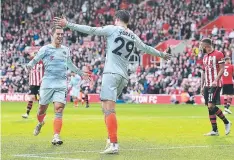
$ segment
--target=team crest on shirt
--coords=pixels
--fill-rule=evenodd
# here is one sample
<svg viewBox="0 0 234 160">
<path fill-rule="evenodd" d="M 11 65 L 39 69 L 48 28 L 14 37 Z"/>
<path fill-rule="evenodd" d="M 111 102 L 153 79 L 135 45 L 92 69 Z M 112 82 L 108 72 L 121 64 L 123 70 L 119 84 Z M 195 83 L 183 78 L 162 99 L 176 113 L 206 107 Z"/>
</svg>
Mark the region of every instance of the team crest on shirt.
<svg viewBox="0 0 234 160">
<path fill-rule="evenodd" d="M 54 56 L 50 56 L 50 59 L 51 61 L 54 60 Z"/>
</svg>

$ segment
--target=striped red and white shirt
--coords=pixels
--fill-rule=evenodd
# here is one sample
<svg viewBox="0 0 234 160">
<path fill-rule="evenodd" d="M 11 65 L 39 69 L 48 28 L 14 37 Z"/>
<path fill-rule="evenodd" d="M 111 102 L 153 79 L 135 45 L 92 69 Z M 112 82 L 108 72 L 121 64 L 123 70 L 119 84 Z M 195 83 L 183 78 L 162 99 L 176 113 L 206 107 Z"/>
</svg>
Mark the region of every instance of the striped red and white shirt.
<svg viewBox="0 0 234 160">
<path fill-rule="evenodd" d="M 40 86 L 41 84 L 42 79 L 44 74 L 44 66 L 42 61 L 40 61 L 31 69 L 29 77 L 29 85 Z"/>
<path fill-rule="evenodd" d="M 212 87 L 212 84 L 213 82 L 217 77 L 220 70 L 219 64 L 224 63 L 223 57 L 224 59 L 224 54 L 222 52 L 215 50 L 214 51 L 210 53 L 205 55 L 203 59 L 203 68 L 205 72 L 205 87 Z M 221 78 L 218 82 L 217 86 L 222 87 L 222 85 Z"/>
</svg>

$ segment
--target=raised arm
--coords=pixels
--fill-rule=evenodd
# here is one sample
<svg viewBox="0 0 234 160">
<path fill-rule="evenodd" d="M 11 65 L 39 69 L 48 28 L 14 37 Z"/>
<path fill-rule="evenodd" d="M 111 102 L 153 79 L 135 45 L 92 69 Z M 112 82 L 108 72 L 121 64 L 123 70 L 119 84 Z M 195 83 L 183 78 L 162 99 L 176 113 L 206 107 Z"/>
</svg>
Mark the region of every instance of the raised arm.
<svg viewBox="0 0 234 160">
<path fill-rule="evenodd" d="M 81 25 L 73 23 L 67 21 L 65 17 L 59 18 L 61 17 L 56 17 L 53 19 L 55 24 L 62 27 L 66 27 L 71 29 L 72 30 L 77 31 L 91 35 L 108 36 L 112 34 L 113 32 L 113 25 L 110 25 L 102 27 L 93 27 L 85 25 Z"/>
<path fill-rule="evenodd" d="M 66 27 L 70 28 L 72 30 L 77 31 L 91 35 L 106 36 L 112 35 L 111 34 L 112 31 L 113 33 L 113 26 L 109 25 L 111 26 L 97 27 L 93 27 L 85 25 L 81 25 L 68 22 L 66 23 Z"/>
<path fill-rule="evenodd" d="M 139 37 L 135 35 L 135 41 L 136 47 L 145 52 L 148 54 L 152 54 L 150 55 L 161 57 L 165 59 L 165 56 L 168 55 L 164 53 L 159 51 L 154 48 L 143 43 Z"/>
<path fill-rule="evenodd" d="M 44 47 L 40 48 L 39 50 L 33 59 L 26 65 L 27 69 L 31 69 L 44 57 L 45 51 L 46 48 Z"/>
</svg>

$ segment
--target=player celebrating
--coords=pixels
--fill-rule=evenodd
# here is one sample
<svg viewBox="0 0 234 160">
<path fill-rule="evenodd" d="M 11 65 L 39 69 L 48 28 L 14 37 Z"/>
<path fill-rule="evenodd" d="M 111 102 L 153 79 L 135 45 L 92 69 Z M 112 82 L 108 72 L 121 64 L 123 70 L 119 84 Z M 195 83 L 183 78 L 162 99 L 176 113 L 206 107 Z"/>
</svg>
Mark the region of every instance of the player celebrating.
<svg viewBox="0 0 234 160">
<path fill-rule="evenodd" d="M 105 67 L 103 72 L 101 90 L 100 97 L 102 101 L 102 106 L 104 114 L 106 127 L 107 127 L 109 140 L 110 142 L 106 148 L 102 153 L 107 154 L 118 153 L 117 127 L 117 122 L 115 108 L 115 103 L 118 97 L 128 82 L 128 74 L 129 58 L 135 47 L 136 47 L 150 54 L 155 56 L 159 56 L 167 60 L 170 58 L 170 54 L 166 54 L 162 52 L 158 51 L 152 47 L 148 46 L 141 41 L 140 38 L 129 29 L 127 27 L 130 17 L 129 11 L 123 10 L 118 10 L 115 15 L 115 25 L 110 25 L 102 27 L 92 27 L 84 25 L 80 25 L 68 22 L 65 18 L 61 18 L 55 17 L 54 20 L 55 24 L 59 25 L 63 27 L 67 27 L 73 30 L 92 35 L 96 35 L 105 36 L 107 40 L 106 55 Z"/>
<path fill-rule="evenodd" d="M 223 85 L 224 83 L 223 87 L 224 103 L 225 112 L 224 113 L 232 114 L 230 113 L 232 113 L 229 109 L 230 106 L 232 101 L 233 89 L 233 79 L 234 71 L 234 67 L 231 63 L 230 57 L 226 57 L 225 60 L 224 72 L 222 77 Z"/>
<path fill-rule="evenodd" d="M 216 121 L 216 116 L 217 116 L 224 122 L 225 126 L 225 133 L 227 136 L 230 132 L 231 126 L 231 122 L 227 120 L 223 113 L 216 105 L 218 102 L 220 98 L 221 82 L 221 76 L 223 75 L 224 69 L 224 63 L 223 59 L 224 57 L 223 53 L 213 49 L 211 39 L 206 38 L 201 41 L 201 48 L 204 54 L 203 61 L 204 74 L 202 71 L 201 86 L 201 93 L 205 92 L 204 93 L 205 104 L 208 106 L 209 116 L 212 127 L 212 131 L 204 135 L 209 136 L 217 136 L 219 135 Z"/>
<path fill-rule="evenodd" d="M 80 92 L 81 78 L 78 74 L 72 73 L 71 80 L 69 84 L 69 88 L 71 88 L 70 95 L 72 96 L 74 104 L 74 107 L 78 107 L 78 102 L 80 98 Z"/>
<path fill-rule="evenodd" d="M 55 115 L 54 124 L 54 136 L 52 142 L 52 144 L 56 145 L 60 145 L 64 142 L 61 140 L 59 135 L 62 127 L 62 122 L 63 112 L 66 102 L 67 84 L 66 86 L 67 78 L 66 72 L 68 67 L 72 71 L 80 75 L 84 75 L 84 78 L 88 78 L 86 73 L 79 70 L 76 66 L 72 64 L 70 57 L 70 52 L 69 48 L 65 47 L 66 46 L 61 45 L 63 38 L 64 32 L 62 28 L 58 26 L 53 26 L 51 35 L 52 43 L 44 46 L 40 49 L 38 53 L 27 65 L 27 69 L 32 69 L 41 59 L 45 67 L 44 77 L 43 77 L 40 90 L 40 96 L 39 103 L 40 105 L 38 113 L 37 118 L 39 122 L 34 131 L 34 135 L 37 136 L 40 132 L 41 128 L 44 123 L 44 118 L 46 115 L 46 111 L 50 102 L 53 102 L 54 106 Z"/>
<path fill-rule="evenodd" d="M 32 69 L 29 75 L 29 82 L 30 88 L 28 96 L 29 94 L 29 100 L 27 105 L 27 109 L 26 113 L 21 116 L 24 118 L 28 118 L 28 117 L 33 105 L 33 101 L 37 100 L 39 98 L 37 98 L 39 94 L 40 86 L 44 72 L 43 62 L 41 61 L 39 61 Z M 36 53 L 32 53 L 34 54 L 33 57 L 37 54 Z"/>
</svg>

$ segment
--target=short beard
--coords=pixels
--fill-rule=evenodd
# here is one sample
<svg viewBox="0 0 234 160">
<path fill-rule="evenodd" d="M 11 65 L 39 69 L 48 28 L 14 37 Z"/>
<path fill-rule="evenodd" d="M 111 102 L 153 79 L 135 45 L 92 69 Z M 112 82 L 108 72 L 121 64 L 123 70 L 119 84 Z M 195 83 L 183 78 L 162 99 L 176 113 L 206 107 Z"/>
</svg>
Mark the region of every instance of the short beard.
<svg viewBox="0 0 234 160">
<path fill-rule="evenodd" d="M 206 49 L 203 49 L 202 51 L 203 53 L 207 53 Z"/>
</svg>

